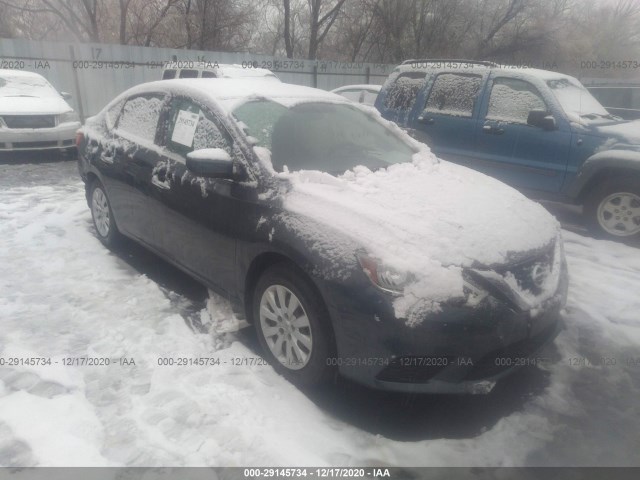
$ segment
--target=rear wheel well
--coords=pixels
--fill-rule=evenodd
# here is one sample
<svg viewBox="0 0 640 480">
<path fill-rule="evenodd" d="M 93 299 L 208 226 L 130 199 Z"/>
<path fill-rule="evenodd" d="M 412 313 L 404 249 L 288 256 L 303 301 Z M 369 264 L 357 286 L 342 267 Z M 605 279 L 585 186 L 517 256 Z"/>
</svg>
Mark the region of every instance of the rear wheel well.
<svg viewBox="0 0 640 480">
<path fill-rule="evenodd" d="M 89 201 L 89 197 L 90 189 L 94 182 L 98 180 L 98 176 L 94 173 L 93 172 L 89 172 L 86 176 L 85 187 L 85 191 L 87 199 L 87 201 Z"/>
</svg>

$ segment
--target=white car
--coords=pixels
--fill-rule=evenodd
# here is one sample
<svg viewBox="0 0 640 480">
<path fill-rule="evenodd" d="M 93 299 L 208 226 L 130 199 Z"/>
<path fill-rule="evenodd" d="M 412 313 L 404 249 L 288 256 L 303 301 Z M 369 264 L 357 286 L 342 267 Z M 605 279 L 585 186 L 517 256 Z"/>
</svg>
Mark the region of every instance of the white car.
<svg viewBox="0 0 640 480">
<path fill-rule="evenodd" d="M 206 62 L 196 62 L 195 61 L 180 61 L 170 62 L 165 65 L 162 76 L 163 80 L 182 78 L 235 78 L 258 77 L 271 79 L 279 81 L 278 77 L 274 73 L 267 69 L 261 68 L 255 68 L 251 65 L 246 66 L 237 64 L 222 64 Z"/>
<path fill-rule="evenodd" d="M 381 87 L 380 85 L 366 84 L 359 85 L 349 85 L 337 88 L 331 91 L 332 92 L 340 95 L 354 102 L 363 104 L 373 106 Z"/>
<path fill-rule="evenodd" d="M 35 150 L 75 150 L 75 135 L 81 124 L 77 114 L 65 100 L 69 95 L 60 93 L 40 75 L 25 71 L 0 69 L 0 151 Z"/>
</svg>

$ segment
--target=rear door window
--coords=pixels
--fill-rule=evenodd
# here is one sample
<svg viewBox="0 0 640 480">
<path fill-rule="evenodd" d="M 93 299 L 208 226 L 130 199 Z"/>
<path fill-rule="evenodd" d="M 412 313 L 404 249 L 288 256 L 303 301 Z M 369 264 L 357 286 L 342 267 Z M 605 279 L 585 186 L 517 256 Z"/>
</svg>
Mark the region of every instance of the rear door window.
<svg viewBox="0 0 640 480">
<path fill-rule="evenodd" d="M 389 109 L 398 110 L 410 110 L 415 102 L 417 96 L 426 83 L 426 74 L 423 72 L 409 72 L 399 75 L 395 81 L 387 90 L 384 102 L 384 106 Z"/>
<path fill-rule="evenodd" d="M 176 76 L 176 70 L 174 69 L 166 69 L 163 73 L 162 79 L 174 79 Z"/>
<path fill-rule="evenodd" d="M 444 73 L 437 76 L 432 87 L 425 106 L 425 111 L 438 114 L 465 117 L 472 117 L 475 105 L 482 82 L 482 77 L 479 75 Z"/>
<path fill-rule="evenodd" d="M 202 78 L 216 78 L 216 74 L 214 72 L 205 70 L 205 71 L 202 72 Z"/>
<path fill-rule="evenodd" d="M 531 110 L 548 110 L 547 106 L 537 88 L 527 81 L 512 78 L 498 77 L 493 82 L 486 119 L 505 122 L 527 124 L 528 115 Z"/>
<path fill-rule="evenodd" d="M 161 94 L 146 94 L 129 98 L 124 105 L 117 123 L 117 128 L 119 132 L 124 133 L 137 139 L 153 143 L 156 136 L 156 131 L 161 112 L 164 102 L 164 96 Z"/>
<path fill-rule="evenodd" d="M 179 78 L 197 78 L 198 76 L 198 70 L 188 69 L 183 69 L 181 70 L 180 71 Z"/>
</svg>

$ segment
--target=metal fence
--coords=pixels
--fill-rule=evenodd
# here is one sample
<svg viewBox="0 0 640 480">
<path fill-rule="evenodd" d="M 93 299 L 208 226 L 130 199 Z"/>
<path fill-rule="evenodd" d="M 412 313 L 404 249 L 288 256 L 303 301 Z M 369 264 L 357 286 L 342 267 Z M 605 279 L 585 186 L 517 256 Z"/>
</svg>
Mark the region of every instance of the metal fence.
<svg viewBox="0 0 640 480">
<path fill-rule="evenodd" d="M 207 62 L 213 64 L 238 64 L 246 68 L 266 68 L 273 71 L 283 82 L 316 87 L 328 90 L 344 85 L 369 83 L 382 84 L 394 66 L 385 64 L 351 63 L 324 61 L 314 61 L 240 53 L 218 52 L 105 44 L 79 44 L 0 38 L 0 68 L 26 70 L 41 74 L 58 90 L 71 93 L 73 97 L 70 102 L 83 118 L 94 114 L 119 93 L 137 84 L 160 79 L 165 62 L 177 60 L 187 66 L 191 62 Z"/>
</svg>

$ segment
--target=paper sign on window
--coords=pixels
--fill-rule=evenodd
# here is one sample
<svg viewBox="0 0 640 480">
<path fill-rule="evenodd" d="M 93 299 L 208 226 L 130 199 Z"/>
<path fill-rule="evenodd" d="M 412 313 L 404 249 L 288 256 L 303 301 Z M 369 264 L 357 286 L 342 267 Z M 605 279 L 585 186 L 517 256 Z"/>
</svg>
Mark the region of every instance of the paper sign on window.
<svg viewBox="0 0 640 480">
<path fill-rule="evenodd" d="M 172 134 L 171 141 L 188 147 L 192 147 L 195 132 L 199 118 L 199 114 L 188 111 L 180 110 L 178 114 Z"/>
</svg>

